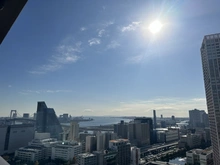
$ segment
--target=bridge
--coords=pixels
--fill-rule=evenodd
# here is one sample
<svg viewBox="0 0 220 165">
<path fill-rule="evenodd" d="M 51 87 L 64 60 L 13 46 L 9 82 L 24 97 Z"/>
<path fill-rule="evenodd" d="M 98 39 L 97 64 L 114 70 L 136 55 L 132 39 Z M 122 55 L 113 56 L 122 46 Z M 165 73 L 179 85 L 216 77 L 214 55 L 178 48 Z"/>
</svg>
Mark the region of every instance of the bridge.
<svg viewBox="0 0 220 165">
<path fill-rule="evenodd" d="M 141 152 L 141 157 L 144 157 L 151 153 L 156 154 L 162 151 L 164 151 L 168 150 L 172 148 L 174 148 L 178 146 L 178 142 L 175 142 L 171 143 L 163 144 L 151 146 L 142 147 L 140 148 Z"/>
</svg>

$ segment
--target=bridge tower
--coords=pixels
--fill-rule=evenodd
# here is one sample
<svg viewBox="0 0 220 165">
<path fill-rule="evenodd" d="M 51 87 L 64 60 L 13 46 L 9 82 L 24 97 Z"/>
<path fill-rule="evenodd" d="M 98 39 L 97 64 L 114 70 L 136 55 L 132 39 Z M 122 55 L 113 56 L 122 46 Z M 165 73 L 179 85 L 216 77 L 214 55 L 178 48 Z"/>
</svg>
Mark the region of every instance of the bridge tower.
<svg viewBox="0 0 220 165">
<path fill-rule="evenodd" d="M 11 110 L 10 115 L 10 119 L 14 118 L 16 116 L 17 118 L 17 110 Z"/>
</svg>

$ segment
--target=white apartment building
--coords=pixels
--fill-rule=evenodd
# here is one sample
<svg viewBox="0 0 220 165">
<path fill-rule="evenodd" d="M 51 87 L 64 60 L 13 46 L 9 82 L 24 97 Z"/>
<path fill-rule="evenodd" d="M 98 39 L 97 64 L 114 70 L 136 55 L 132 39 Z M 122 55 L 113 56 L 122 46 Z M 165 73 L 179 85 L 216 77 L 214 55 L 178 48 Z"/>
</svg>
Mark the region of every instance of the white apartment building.
<svg viewBox="0 0 220 165">
<path fill-rule="evenodd" d="M 24 160 L 28 162 L 34 162 L 39 160 L 48 159 L 50 156 L 51 158 L 51 153 L 52 147 L 59 143 L 56 139 L 52 138 L 47 138 L 50 137 L 48 133 L 35 133 L 35 139 L 34 139 L 30 142 L 29 142 L 27 147 L 22 147 L 15 151 L 15 157 L 17 157 L 22 160 Z M 48 139 L 43 139 L 46 138 Z"/>
<path fill-rule="evenodd" d="M 213 165 L 213 152 L 212 147 L 210 147 L 208 148 L 203 150 L 201 149 L 194 149 L 186 152 L 186 157 L 187 157 L 186 161 L 187 165 L 197 165 L 195 164 L 204 165 Z"/>
<path fill-rule="evenodd" d="M 72 160 L 74 157 L 77 158 L 77 155 L 82 153 L 82 146 L 77 143 L 67 142 L 63 142 L 60 144 L 55 145 L 57 146 L 52 147 L 51 159 L 53 160 L 57 158 L 68 161 L 68 160 Z"/>
<path fill-rule="evenodd" d="M 77 161 L 78 165 L 97 165 L 97 159 L 96 155 L 89 153 L 81 153 L 83 154 L 79 154 L 78 157 Z"/>
<path fill-rule="evenodd" d="M 15 157 L 19 157 L 18 158 L 27 162 L 33 162 L 41 160 L 44 160 L 45 158 L 46 152 L 47 152 L 45 147 L 35 146 L 27 146 L 29 147 L 25 147 L 19 148 L 19 149 L 15 151 Z"/>
<path fill-rule="evenodd" d="M 131 165 L 139 165 L 140 163 L 140 154 L 141 156 L 140 148 L 138 148 L 135 146 L 133 147 L 131 147 Z"/>
</svg>

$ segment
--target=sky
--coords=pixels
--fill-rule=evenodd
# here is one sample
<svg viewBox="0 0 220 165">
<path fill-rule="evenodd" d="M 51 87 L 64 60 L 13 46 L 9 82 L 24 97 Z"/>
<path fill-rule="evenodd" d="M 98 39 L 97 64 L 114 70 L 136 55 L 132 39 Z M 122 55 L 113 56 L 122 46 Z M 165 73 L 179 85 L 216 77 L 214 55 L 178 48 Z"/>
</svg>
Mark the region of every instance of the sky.
<svg viewBox="0 0 220 165">
<path fill-rule="evenodd" d="M 54 108 L 57 114 L 69 113 L 73 116 L 100 116 L 104 115 L 115 116 L 152 116 L 154 108 L 158 116 L 162 113 L 165 118 L 174 115 L 178 117 L 188 117 L 188 111 L 195 108 L 207 110 L 200 54 L 200 47 L 204 35 L 220 32 L 220 9 L 219 11 L 220 1 L 193 0 L 141 0 L 137 1 L 125 0 L 120 1 L 114 0 L 109 1 L 97 0 L 92 1 L 86 0 L 67 0 L 63 1 L 57 0 L 50 1 L 38 0 L 29 0 L 10 30 L 0 47 L 0 116 L 9 116 L 10 110 L 16 109 L 20 115 L 27 112 L 32 115 L 37 110 L 37 101 L 45 101 L 48 107 Z M 162 24 L 161 31 L 154 34 L 150 32 L 148 27 L 154 20 L 159 20 Z"/>
</svg>

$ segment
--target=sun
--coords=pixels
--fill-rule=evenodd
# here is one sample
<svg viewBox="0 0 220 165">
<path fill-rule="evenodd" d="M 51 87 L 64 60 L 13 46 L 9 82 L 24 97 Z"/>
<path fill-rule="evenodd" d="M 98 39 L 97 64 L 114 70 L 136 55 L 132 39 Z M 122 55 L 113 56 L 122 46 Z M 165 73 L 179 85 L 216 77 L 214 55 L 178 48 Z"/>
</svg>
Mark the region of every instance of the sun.
<svg viewBox="0 0 220 165">
<path fill-rule="evenodd" d="M 154 34 L 160 32 L 163 25 L 162 24 L 160 21 L 156 20 L 157 21 L 152 22 L 149 27 L 149 31 Z"/>
</svg>

